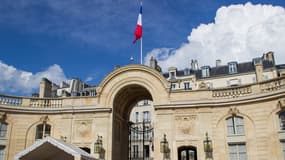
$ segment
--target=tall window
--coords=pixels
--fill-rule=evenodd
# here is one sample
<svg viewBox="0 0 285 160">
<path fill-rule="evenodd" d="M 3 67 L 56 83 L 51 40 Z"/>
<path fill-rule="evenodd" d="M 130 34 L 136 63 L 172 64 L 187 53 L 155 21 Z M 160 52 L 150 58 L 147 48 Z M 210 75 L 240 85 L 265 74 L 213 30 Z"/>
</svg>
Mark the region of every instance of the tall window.
<svg viewBox="0 0 285 160">
<path fill-rule="evenodd" d="M 41 139 L 47 136 L 50 136 L 51 129 L 51 125 L 45 123 L 37 125 L 36 130 L 36 135 L 35 139 L 38 140 L 36 139 Z"/>
<path fill-rule="evenodd" d="M 226 120 L 227 122 L 227 126 L 228 134 L 231 135 L 244 135 L 244 125 L 243 118 L 235 116 L 233 116 L 231 117 Z"/>
<path fill-rule="evenodd" d="M 283 160 L 285 160 L 285 141 L 281 141 L 282 149 Z"/>
<path fill-rule="evenodd" d="M 133 148 L 133 158 L 138 158 L 139 151 L 138 150 L 138 145 L 134 145 Z"/>
<path fill-rule="evenodd" d="M 229 144 L 229 159 L 232 160 L 247 160 L 247 158 L 246 145 L 244 144 Z"/>
<path fill-rule="evenodd" d="M 2 138 L 6 137 L 7 129 L 7 123 L 5 122 L 0 122 L 0 138 Z"/>
<path fill-rule="evenodd" d="M 4 160 L 5 152 L 5 146 L 0 146 L 0 160 Z"/>
<path fill-rule="evenodd" d="M 144 111 L 143 114 L 143 120 L 147 122 L 150 121 L 150 112 L 148 111 Z"/>
<path fill-rule="evenodd" d="M 285 130 L 285 111 L 284 111 L 280 113 L 279 116 L 280 126 L 280 130 Z"/>
<path fill-rule="evenodd" d="M 184 89 L 186 90 L 190 90 L 190 83 L 189 82 L 185 82 L 184 85 Z"/>
<path fill-rule="evenodd" d="M 136 112 L 135 116 L 136 120 L 136 122 L 139 122 L 139 112 Z"/>
</svg>

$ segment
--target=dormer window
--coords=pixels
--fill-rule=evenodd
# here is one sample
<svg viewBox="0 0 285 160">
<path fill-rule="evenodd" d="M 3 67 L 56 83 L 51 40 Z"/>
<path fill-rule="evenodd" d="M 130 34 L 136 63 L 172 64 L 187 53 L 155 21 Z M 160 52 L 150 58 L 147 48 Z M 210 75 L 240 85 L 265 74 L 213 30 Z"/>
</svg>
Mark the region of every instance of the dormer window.
<svg viewBox="0 0 285 160">
<path fill-rule="evenodd" d="M 228 63 L 229 70 L 229 74 L 237 73 L 237 62 L 232 62 Z"/>
<path fill-rule="evenodd" d="M 169 75 L 170 79 L 175 79 L 176 78 L 176 74 L 173 70 L 173 72 L 169 72 Z"/>
<path fill-rule="evenodd" d="M 208 66 L 203 66 L 202 68 L 201 66 L 202 72 L 202 77 L 209 77 L 210 75 L 210 67 Z"/>
<path fill-rule="evenodd" d="M 171 80 L 175 80 L 176 79 L 176 75 L 177 69 L 176 67 L 171 67 L 168 69 L 169 75 L 169 79 Z"/>
<path fill-rule="evenodd" d="M 184 76 L 189 75 L 190 75 L 190 69 L 189 68 L 185 68 L 184 71 Z"/>
</svg>

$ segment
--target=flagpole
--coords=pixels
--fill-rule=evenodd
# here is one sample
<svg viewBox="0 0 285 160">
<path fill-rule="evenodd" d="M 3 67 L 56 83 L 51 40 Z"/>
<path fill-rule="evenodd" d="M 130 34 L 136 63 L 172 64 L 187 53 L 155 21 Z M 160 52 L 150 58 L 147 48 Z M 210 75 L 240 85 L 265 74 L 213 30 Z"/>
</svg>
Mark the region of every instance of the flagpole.
<svg viewBox="0 0 285 160">
<path fill-rule="evenodd" d="M 141 37 L 140 50 L 140 56 L 141 64 L 143 64 L 142 57 L 142 39 Z"/>
<path fill-rule="evenodd" d="M 142 60 L 142 41 L 143 41 L 143 37 L 141 36 L 141 43 L 140 43 L 140 56 L 141 56 L 141 66 L 143 64 L 143 60 Z M 141 1 L 140 3 L 141 3 L 141 8 L 143 4 L 142 4 L 142 0 Z M 141 23 L 142 23 L 142 15 L 141 15 Z M 141 14 L 142 14 L 142 13 Z M 142 25 L 142 24 L 141 24 Z"/>
</svg>

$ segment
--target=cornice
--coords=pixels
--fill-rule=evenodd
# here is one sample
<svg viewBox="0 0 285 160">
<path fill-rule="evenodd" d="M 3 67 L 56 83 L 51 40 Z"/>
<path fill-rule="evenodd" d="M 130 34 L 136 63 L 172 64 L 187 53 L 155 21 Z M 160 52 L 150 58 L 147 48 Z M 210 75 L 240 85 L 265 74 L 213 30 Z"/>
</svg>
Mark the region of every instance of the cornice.
<svg viewBox="0 0 285 160">
<path fill-rule="evenodd" d="M 106 112 L 110 113 L 112 110 L 111 108 L 107 108 L 101 107 L 100 108 L 92 106 L 83 106 L 77 107 L 73 106 L 61 108 L 38 108 L 24 107 L 6 106 L 0 105 L 0 111 L 16 113 L 20 113 L 39 114 L 53 114 L 72 113 L 89 113 L 102 112 Z"/>
</svg>

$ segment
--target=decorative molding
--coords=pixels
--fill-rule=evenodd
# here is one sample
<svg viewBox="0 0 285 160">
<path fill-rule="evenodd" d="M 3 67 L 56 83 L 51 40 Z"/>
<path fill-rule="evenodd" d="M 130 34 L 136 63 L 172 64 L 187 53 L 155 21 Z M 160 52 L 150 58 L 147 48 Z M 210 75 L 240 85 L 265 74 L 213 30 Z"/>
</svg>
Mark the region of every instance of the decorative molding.
<svg viewBox="0 0 285 160">
<path fill-rule="evenodd" d="M 285 110 L 285 98 L 280 99 L 278 102 L 278 106 L 281 107 L 279 108 L 283 110 L 284 108 Z"/>
<path fill-rule="evenodd" d="M 235 115 L 240 114 L 240 111 L 235 107 L 231 107 L 228 112 L 228 114 L 235 116 Z"/>
<path fill-rule="evenodd" d="M 48 115 L 44 115 L 46 116 L 42 116 L 40 119 L 41 122 L 46 123 L 47 123 L 48 119 L 49 121 Z"/>
<path fill-rule="evenodd" d="M 4 112 L 0 112 L 0 121 L 2 122 L 6 120 L 7 116 L 8 115 Z"/>
</svg>

